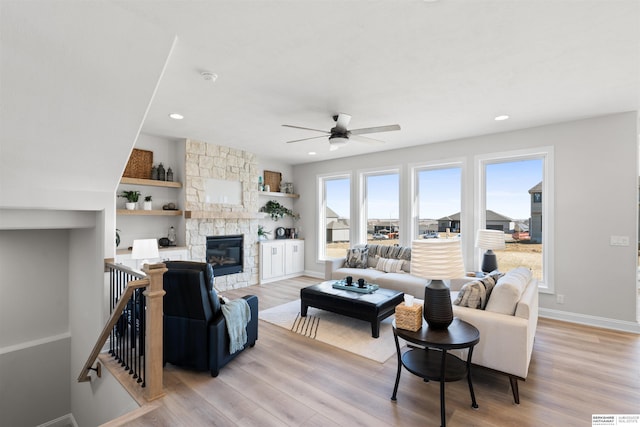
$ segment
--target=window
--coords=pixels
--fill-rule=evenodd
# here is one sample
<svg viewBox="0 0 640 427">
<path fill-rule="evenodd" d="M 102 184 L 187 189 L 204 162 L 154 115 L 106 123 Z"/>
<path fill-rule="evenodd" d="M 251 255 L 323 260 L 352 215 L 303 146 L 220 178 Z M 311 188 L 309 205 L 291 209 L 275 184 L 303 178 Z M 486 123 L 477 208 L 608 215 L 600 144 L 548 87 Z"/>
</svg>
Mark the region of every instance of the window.
<svg viewBox="0 0 640 427">
<path fill-rule="evenodd" d="M 552 270 L 550 264 L 550 256 L 553 246 L 550 240 L 553 219 L 550 214 L 553 188 L 552 183 L 551 148 L 542 151 L 510 153 L 481 160 L 479 170 L 483 175 L 479 181 L 483 190 L 480 195 L 481 202 L 479 220 L 475 223 L 478 229 L 482 228 L 500 230 L 505 233 L 506 249 L 496 251 L 499 269 L 503 272 L 522 265 L 532 269 L 534 277 L 539 280 L 542 288 L 550 288 Z M 484 250 L 478 248 L 478 258 Z"/>
<path fill-rule="evenodd" d="M 321 197 L 320 203 L 319 228 L 319 259 L 323 259 L 343 257 L 349 247 L 350 237 L 350 206 L 351 202 L 350 191 L 351 180 L 349 175 L 342 175 L 319 178 L 320 188 L 319 193 Z"/>
<path fill-rule="evenodd" d="M 461 166 L 451 167 L 435 166 L 433 167 L 415 169 L 416 194 L 414 200 L 418 201 L 415 207 L 417 211 L 414 216 L 416 222 L 413 238 L 437 238 L 442 233 L 460 233 L 461 193 Z"/>
<path fill-rule="evenodd" d="M 363 222 L 366 226 L 366 240 L 370 243 L 386 244 L 393 245 L 399 243 L 400 231 L 399 198 L 400 194 L 399 179 L 400 177 L 398 171 L 392 172 L 380 172 L 365 174 L 364 176 L 365 186 L 364 197 L 365 213 L 366 217 Z"/>
</svg>

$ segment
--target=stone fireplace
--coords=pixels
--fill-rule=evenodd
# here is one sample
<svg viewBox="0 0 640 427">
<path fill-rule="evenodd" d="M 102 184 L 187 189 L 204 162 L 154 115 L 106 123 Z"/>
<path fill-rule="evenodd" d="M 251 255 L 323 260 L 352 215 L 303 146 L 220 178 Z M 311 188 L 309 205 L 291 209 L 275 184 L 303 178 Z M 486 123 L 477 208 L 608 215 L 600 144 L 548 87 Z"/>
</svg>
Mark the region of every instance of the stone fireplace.
<svg viewBox="0 0 640 427">
<path fill-rule="evenodd" d="M 258 179 L 257 160 L 254 154 L 240 150 L 192 140 L 186 140 L 185 155 L 185 237 L 190 259 L 203 262 L 208 261 L 207 246 L 207 237 L 222 236 L 243 236 L 240 251 L 241 257 L 240 268 L 224 275 L 216 274 L 216 287 L 220 290 L 234 289 L 257 284 L 259 279 L 257 233 L 259 221 L 262 217 L 258 212 Z M 237 189 L 239 193 L 238 197 L 230 197 L 213 194 L 218 190 L 224 195 L 225 187 Z"/>
</svg>

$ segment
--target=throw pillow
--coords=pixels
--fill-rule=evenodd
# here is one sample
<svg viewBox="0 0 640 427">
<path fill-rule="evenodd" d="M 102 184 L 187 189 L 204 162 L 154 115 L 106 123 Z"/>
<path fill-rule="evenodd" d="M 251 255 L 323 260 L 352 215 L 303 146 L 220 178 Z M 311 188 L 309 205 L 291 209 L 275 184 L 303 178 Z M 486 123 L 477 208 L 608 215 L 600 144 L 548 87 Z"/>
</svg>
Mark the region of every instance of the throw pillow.
<svg viewBox="0 0 640 427">
<path fill-rule="evenodd" d="M 486 299 L 486 293 L 483 286 L 481 282 L 477 281 L 473 281 L 467 283 L 463 285 L 458 294 L 457 298 L 454 300 L 453 304 L 465 307 L 468 307 L 476 309 L 481 307 L 481 298 L 484 296 Z"/>
<path fill-rule="evenodd" d="M 460 290 L 457 297 L 453 303 L 456 305 L 478 309 L 485 309 L 492 290 L 495 284 L 494 280 L 491 276 L 487 276 L 482 279 L 466 283 Z"/>
<path fill-rule="evenodd" d="M 346 267 L 351 268 L 366 268 L 367 264 L 368 248 L 353 248 L 347 250 L 346 262 L 345 263 Z"/>
<path fill-rule="evenodd" d="M 389 273 L 402 273 L 402 267 L 404 263 L 404 260 L 384 258 L 379 258 L 377 264 L 375 268 L 378 270 L 383 271 Z"/>
</svg>

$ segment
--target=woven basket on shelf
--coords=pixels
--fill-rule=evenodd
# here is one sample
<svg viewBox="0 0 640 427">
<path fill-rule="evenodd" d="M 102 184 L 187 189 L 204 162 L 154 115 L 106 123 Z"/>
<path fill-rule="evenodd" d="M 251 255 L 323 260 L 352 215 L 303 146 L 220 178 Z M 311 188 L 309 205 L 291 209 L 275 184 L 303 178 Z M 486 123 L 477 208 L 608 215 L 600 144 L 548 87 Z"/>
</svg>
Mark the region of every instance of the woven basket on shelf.
<svg viewBox="0 0 640 427">
<path fill-rule="evenodd" d="M 147 150 L 133 149 L 130 157 L 122 177 L 145 179 L 151 179 L 151 171 L 153 164 L 153 152 Z"/>
<path fill-rule="evenodd" d="M 421 328 L 422 324 L 422 305 L 414 303 L 411 307 L 407 307 L 404 302 L 396 306 L 395 311 L 395 315 L 396 327 L 400 329 L 410 330 L 415 332 Z"/>
<path fill-rule="evenodd" d="M 280 192 L 280 185 L 282 174 L 279 172 L 275 172 L 264 170 L 264 185 L 270 187 L 270 192 Z"/>
</svg>

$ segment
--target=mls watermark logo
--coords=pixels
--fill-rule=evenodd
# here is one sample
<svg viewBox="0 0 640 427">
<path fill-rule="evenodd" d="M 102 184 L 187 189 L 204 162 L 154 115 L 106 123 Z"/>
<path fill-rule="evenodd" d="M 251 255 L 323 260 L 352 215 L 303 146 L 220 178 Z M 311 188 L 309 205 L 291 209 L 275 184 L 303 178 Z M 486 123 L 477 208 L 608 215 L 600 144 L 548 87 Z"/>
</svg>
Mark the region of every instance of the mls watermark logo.
<svg viewBox="0 0 640 427">
<path fill-rule="evenodd" d="M 638 426 L 640 427 L 640 414 L 592 414 L 592 427 L 597 426 L 623 426 L 627 427 Z"/>
</svg>

